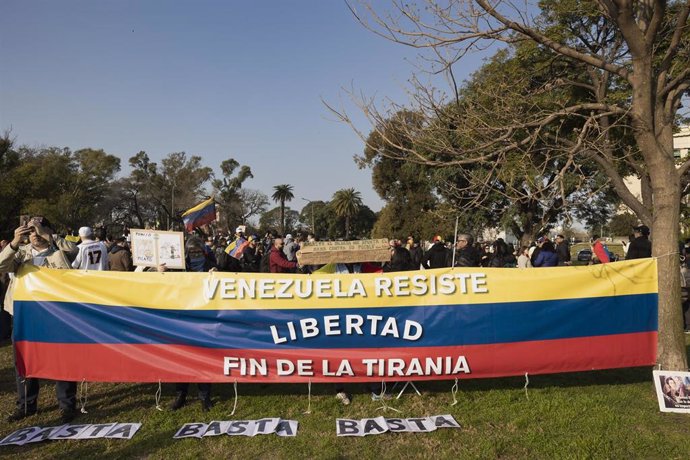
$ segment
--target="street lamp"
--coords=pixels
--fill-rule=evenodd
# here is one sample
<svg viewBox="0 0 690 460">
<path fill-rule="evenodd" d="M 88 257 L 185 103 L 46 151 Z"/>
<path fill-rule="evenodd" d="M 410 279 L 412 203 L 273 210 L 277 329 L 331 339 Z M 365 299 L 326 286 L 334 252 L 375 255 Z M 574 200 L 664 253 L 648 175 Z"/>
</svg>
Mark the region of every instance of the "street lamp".
<svg viewBox="0 0 690 460">
<path fill-rule="evenodd" d="M 302 197 L 301 199 L 308 202 L 310 206 L 311 210 L 311 230 L 315 237 L 316 235 L 314 221 L 314 212 L 313 201 Z"/>
</svg>

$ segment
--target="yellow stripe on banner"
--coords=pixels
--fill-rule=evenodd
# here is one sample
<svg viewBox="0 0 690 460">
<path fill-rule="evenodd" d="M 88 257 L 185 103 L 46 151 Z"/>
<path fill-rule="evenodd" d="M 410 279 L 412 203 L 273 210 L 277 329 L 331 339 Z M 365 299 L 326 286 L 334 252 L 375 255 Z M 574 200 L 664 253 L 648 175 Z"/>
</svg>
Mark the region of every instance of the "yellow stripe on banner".
<svg viewBox="0 0 690 460">
<path fill-rule="evenodd" d="M 14 296 L 15 300 L 31 300 L 88 303 L 110 306 L 135 306 L 160 309 L 291 309 L 314 308 L 354 308 L 498 303 L 587 298 L 620 295 L 658 293 L 656 263 L 655 259 L 640 259 L 593 266 L 522 269 L 441 269 L 379 274 L 335 275 L 243 274 L 216 272 L 212 273 L 150 272 L 143 273 L 99 272 L 29 268 L 20 274 Z"/>
</svg>

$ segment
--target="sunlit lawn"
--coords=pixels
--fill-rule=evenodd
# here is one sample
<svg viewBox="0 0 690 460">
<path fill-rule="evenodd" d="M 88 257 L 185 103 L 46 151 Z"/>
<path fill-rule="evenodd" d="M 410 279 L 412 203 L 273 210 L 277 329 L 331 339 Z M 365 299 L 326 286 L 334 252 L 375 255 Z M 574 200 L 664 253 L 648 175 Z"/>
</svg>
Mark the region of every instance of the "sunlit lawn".
<svg viewBox="0 0 690 460">
<path fill-rule="evenodd" d="M 77 420 L 82 423 L 142 422 L 143 426 L 132 440 L 51 441 L 24 446 L 0 447 L 0 456 L 18 458 L 296 458 L 397 458 L 418 457 L 441 458 L 688 458 L 690 454 L 690 415 L 660 413 L 649 368 L 629 369 L 531 377 L 527 392 L 523 389 L 525 378 L 514 378 L 459 381 L 458 405 L 452 406 L 451 381 L 418 384 L 422 397 L 409 392 L 389 404 L 402 412 L 380 410 L 381 403 L 372 401 L 361 384 L 348 388 L 355 395 L 351 406 L 343 406 L 334 398 L 332 385 L 314 385 L 310 414 L 305 414 L 308 404 L 307 385 L 239 384 L 239 398 L 235 417 L 230 416 L 233 404 L 232 385 L 214 385 L 215 406 L 209 414 L 203 414 L 196 400 L 176 413 L 166 410 L 173 396 L 173 385 L 163 385 L 163 412 L 154 409 L 157 385 L 90 383 L 86 413 Z M 391 433 L 363 438 L 336 438 L 335 418 L 412 417 L 450 413 L 462 424 L 462 429 L 445 429 L 425 434 Z M 257 419 L 263 417 L 278 417 L 300 421 L 298 435 L 292 439 L 266 435 L 252 438 L 223 436 L 199 439 L 172 440 L 172 436 L 183 423 L 238 419 Z M 0 435 L 4 436 L 22 427 L 57 425 L 59 416 L 53 386 L 46 381 L 42 388 L 39 414 L 14 424 L 3 422 Z M 14 375 L 10 343 L 4 343 L 0 350 L 0 407 L 3 414 L 10 414 L 14 404 Z"/>
</svg>

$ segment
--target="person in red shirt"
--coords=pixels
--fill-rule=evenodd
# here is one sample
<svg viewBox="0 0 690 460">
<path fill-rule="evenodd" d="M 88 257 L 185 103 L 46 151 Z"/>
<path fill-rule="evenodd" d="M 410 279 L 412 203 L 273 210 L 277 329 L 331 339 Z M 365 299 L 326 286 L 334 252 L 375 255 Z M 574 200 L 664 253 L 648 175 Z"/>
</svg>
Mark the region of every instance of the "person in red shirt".
<svg viewBox="0 0 690 460">
<path fill-rule="evenodd" d="M 284 242 L 282 238 L 275 238 L 273 248 L 272 246 L 269 258 L 270 262 L 270 273 L 293 273 L 298 266 L 298 263 L 293 261 L 289 261 L 283 251 Z"/>
<path fill-rule="evenodd" d="M 598 259 L 600 263 L 609 263 L 610 261 L 608 251 L 604 247 L 604 246 L 600 240 L 598 235 L 594 235 L 591 241 L 593 254 Z"/>
</svg>

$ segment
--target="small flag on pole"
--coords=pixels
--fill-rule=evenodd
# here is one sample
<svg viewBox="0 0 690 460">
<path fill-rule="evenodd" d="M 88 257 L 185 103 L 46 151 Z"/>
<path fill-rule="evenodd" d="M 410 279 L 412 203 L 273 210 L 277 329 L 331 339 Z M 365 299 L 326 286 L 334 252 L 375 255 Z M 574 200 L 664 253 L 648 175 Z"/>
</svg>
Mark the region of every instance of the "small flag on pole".
<svg viewBox="0 0 690 460">
<path fill-rule="evenodd" d="M 207 200 L 189 209 L 182 214 L 182 218 L 187 232 L 192 232 L 194 228 L 207 224 L 216 220 L 216 214 L 214 198 L 212 197 Z"/>
</svg>

